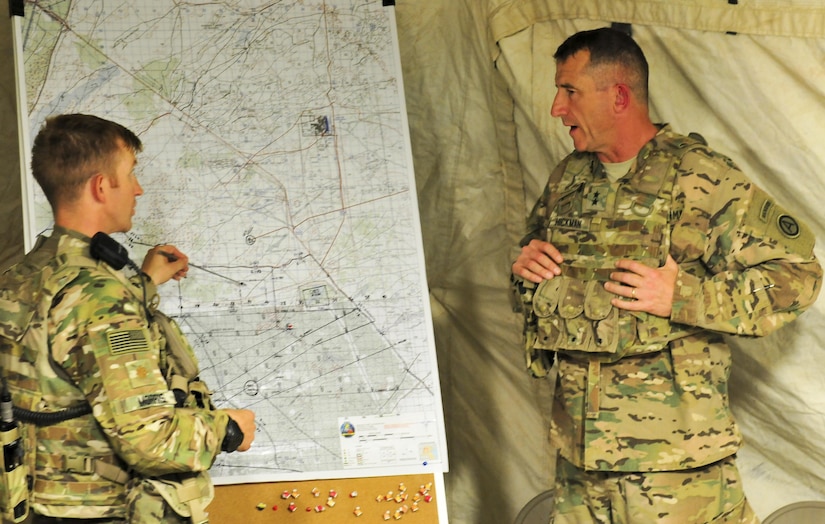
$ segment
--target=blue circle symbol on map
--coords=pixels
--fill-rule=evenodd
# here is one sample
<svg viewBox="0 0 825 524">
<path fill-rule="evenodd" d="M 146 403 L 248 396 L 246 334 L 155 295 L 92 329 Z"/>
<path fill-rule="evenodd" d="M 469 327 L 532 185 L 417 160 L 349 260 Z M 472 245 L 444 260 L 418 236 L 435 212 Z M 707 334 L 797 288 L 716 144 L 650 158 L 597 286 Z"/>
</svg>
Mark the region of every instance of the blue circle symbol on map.
<svg viewBox="0 0 825 524">
<path fill-rule="evenodd" d="M 340 431 L 341 435 L 347 438 L 351 437 L 355 435 L 355 428 L 353 424 L 349 422 L 345 422 L 340 426 Z"/>
</svg>

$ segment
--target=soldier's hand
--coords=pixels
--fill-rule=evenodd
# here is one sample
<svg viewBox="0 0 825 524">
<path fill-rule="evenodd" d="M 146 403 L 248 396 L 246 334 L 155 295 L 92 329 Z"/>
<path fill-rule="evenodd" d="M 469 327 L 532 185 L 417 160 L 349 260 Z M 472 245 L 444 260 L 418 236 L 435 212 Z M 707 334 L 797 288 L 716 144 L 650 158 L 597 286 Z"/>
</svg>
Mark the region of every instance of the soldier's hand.
<svg viewBox="0 0 825 524">
<path fill-rule="evenodd" d="M 227 409 L 226 412 L 238 425 L 244 436 L 243 442 L 241 444 L 236 450 L 241 452 L 249 450 L 254 439 L 256 428 L 254 411 L 244 409 Z"/>
<path fill-rule="evenodd" d="M 188 271 L 188 257 L 174 246 L 170 245 L 158 245 L 148 251 L 144 259 L 142 266 L 142 271 L 151 277 L 152 281 L 157 285 L 161 285 L 171 279 L 179 280 L 185 277 Z"/>
<path fill-rule="evenodd" d="M 563 257 L 556 247 L 545 241 L 534 239 L 527 245 L 522 247 L 521 253 L 512 266 L 512 273 L 534 283 L 539 283 L 545 280 L 551 279 L 561 274 L 560 264 L 563 263 Z"/>
<path fill-rule="evenodd" d="M 604 286 L 606 290 L 622 297 L 612 299 L 611 303 L 618 308 L 634 311 L 644 311 L 660 317 L 668 318 L 671 314 L 675 287 L 679 269 L 678 264 L 669 254 L 663 267 L 653 268 L 633 260 L 623 259 L 616 262 L 616 268 L 620 270 L 610 273 L 611 281 L 605 282 Z"/>
</svg>

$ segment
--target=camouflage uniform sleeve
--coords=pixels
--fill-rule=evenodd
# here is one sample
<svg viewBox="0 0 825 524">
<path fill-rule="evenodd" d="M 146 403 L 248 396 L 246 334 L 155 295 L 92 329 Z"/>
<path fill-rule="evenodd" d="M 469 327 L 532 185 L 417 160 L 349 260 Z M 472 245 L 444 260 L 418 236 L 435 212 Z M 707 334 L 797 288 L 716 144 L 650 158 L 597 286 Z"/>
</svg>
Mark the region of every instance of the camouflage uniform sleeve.
<svg viewBox="0 0 825 524">
<path fill-rule="evenodd" d="M 685 155 L 678 185 L 681 192 L 676 199 L 682 207 L 682 215 L 673 230 L 671 252 L 680 265 L 675 291 L 671 321 L 730 334 L 763 336 L 795 319 L 816 300 L 821 287 L 822 269 L 813 252 L 814 236 L 810 229 L 749 180 L 731 161 L 718 154 L 700 150 Z"/>
<path fill-rule="evenodd" d="M 138 472 L 151 476 L 180 472 L 201 471 L 209 468 L 219 452 L 228 419 L 226 412 L 217 410 L 176 408 L 174 395 L 169 389 L 159 368 L 159 346 L 162 338 L 157 328 L 147 322 L 142 303 L 129 291 L 126 280 L 120 280 L 112 275 L 93 270 L 81 272 L 77 279 L 64 289 L 50 313 L 50 340 L 53 357 L 83 393 L 93 408 L 93 415 L 117 455 Z"/>
<path fill-rule="evenodd" d="M 148 275 L 145 274 L 142 276 L 135 274 L 128 279 L 130 285 L 137 290 L 138 297 L 142 293 L 141 288 L 145 286 L 145 291 L 147 303 L 153 311 L 156 309 L 159 303 L 159 296 L 157 292 L 157 286 Z"/>
</svg>

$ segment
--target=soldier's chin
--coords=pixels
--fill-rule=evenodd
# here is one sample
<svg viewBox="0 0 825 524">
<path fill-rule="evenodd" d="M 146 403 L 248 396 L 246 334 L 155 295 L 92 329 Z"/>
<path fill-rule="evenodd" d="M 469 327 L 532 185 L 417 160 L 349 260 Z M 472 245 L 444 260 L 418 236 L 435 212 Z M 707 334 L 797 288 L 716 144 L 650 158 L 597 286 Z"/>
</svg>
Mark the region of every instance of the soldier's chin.
<svg viewBox="0 0 825 524">
<path fill-rule="evenodd" d="M 569 134 L 573 141 L 574 148 L 578 151 L 581 152 L 585 151 L 585 146 L 579 132 L 581 129 L 576 126 L 571 126 L 570 129 Z"/>
</svg>

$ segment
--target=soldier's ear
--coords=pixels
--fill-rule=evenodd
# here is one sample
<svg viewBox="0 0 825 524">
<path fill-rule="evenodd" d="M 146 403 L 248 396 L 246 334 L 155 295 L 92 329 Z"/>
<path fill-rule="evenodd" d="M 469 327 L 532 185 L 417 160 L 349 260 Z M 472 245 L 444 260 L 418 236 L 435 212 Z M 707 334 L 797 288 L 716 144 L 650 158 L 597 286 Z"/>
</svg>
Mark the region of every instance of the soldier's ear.
<svg viewBox="0 0 825 524">
<path fill-rule="evenodd" d="M 100 202 L 104 202 L 108 196 L 111 185 L 107 176 L 101 173 L 95 173 L 89 180 L 89 190 L 93 199 Z"/>
<path fill-rule="evenodd" d="M 614 85 L 613 89 L 614 93 L 614 109 L 617 113 L 625 111 L 630 106 L 632 93 L 631 95 L 630 88 L 625 84 L 619 83 Z"/>
</svg>

